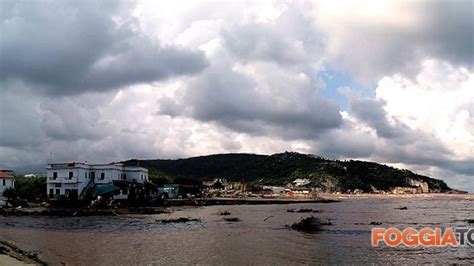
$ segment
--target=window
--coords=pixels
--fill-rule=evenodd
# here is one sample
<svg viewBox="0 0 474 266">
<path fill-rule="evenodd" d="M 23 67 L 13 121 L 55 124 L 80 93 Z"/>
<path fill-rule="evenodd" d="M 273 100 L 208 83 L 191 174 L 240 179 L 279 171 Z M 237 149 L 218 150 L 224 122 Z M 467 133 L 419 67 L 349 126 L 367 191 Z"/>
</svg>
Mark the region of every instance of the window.
<svg viewBox="0 0 474 266">
<path fill-rule="evenodd" d="M 143 177 L 143 173 L 141 176 L 141 180 L 145 179 Z"/>
<path fill-rule="evenodd" d="M 56 179 L 57 177 L 57 172 L 53 172 L 53 179 Z"/>
<path fill-rule="evenodd" d="M 85 173 L 85 179 L 89 178 L 87 177 L 87 173 Z"/>
<path fill-rule="evenodd" d="M 3 179 L 3 186 L 6 186 L 6 179 Z"/>
<path fill-rule="evenodd" d="M 56 194 L 59 195 L 60 193 L 60 189 L 56 189 Z"/>
<path fill-rule="evenodd" d="M 91 172 L 90 175 L 91 179 L 95 179 L 95 172 Z"/>
<path fill-rule="evenodd" d="M 105 173 L 102 172 L 101 175 L 101 180 L 104 180 L 105 178 Z"/>
<path fill-rule="evenodd" d="M 71 170 L 69 173 L 69 178 L 70 180 L 73 176 L 73 172 Z"/>
<path fill-rule="evenodd" d="M 54 189 L 49 189 L 49 195 L 51 198 L 54 194 Z"/>
<path fill-rule="evenodd" d="M 61 186 L 60 182 L 59 184 L 55 184 L 55 187 L 61 187 Z"/>
<path fill-rule="evenodd" d="M 125 181 L 126 178 L 126 174 L 123 174 L 123 178 Z"/>
</svg>

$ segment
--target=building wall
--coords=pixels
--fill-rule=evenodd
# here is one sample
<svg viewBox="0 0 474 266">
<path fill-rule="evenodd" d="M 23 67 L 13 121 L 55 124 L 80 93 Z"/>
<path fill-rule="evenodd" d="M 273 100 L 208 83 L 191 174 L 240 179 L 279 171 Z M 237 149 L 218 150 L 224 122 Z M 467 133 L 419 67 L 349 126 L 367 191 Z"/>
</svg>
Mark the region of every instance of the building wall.
<svg viewBox="0 0 474 266">
<path fill-rule="evenodd" d="M 0 195 L 3 194 L 3 193 L 7 188 L 14 187 L 14 179 L 10 179 L 6 178 L 4 179 L 0 179 Z"/>
<path fill-rule="evenodd" d="M 113 182 L 113 180 L 126 180 L 130 182 L 144 183 L 148 178 L 148 170 L 140 167 L 124 167 L 118 164 L 107 164 L 91 165 L 79 163 L 51 164 L 47 166 L 47 192 L 49 196 L 64 195 L 66 194 L 66 190 L 77 190 L 78 196 L 80 194 L 93 178 L 95 183 L 102 184 L 109 184 Z M 72 178 L 68 177 L 70 172 L 72 172 Z M 54 172 L 58 173 L 55 179 L 54 177 Z"/>
<path fill-rule="evenodd" d="M 146 181 L 148 181 L 148 170 L 144 168 L 138 167 L 124 167 L 123 173 L 126 174 L 126 180 L 130 182 L 143 183 Z"/>
<path fill-rule="evenodd" d="M 90 166 L 86 164 L 80 163 L 73 163 L 67 164 L 52 164 L 47 167 L 47 194 L 50 196 L 62 195 L 66 195 L 66 191 L 68 190 L 72 192 L 76 191 L 78 195 L 80 194 L 83 189 L 88 183 L 90 180 Z M 56 178 L 54 178 L 54 173 L 58 174 Z M 70 171 L 73 174 L 70 177 Z"/>
</svg>

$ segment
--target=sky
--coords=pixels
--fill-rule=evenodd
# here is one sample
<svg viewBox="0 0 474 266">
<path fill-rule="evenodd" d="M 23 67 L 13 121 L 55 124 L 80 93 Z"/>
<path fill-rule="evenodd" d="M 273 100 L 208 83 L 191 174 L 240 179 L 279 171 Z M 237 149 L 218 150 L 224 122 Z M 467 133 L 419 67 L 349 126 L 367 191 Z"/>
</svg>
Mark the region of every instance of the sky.
<svg viewBox="0 0 474 266">
<path fill-rule="evenodd" d="M 10 168 L 19 172 L 42 171 L 48 162 L 69 161 L 108 162 L 137 158 L 179 158 L 217 153 L 249 153 L 270 154 L 287 151 L 315 154 L 329 158 L 370 160 L 442 179 L 451 187 L 474 192 L 474 1 L 255 1 L 249 2 L 153 1 L 18 1 L 0 0 L 0 168 Z"/>
</svg>

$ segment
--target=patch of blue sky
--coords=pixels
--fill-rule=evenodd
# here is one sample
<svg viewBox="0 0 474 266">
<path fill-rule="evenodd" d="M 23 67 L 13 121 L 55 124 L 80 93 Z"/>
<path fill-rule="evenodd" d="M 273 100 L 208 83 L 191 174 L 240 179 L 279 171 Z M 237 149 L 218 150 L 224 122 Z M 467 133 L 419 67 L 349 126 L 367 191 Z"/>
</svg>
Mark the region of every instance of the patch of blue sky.
<svg viewBox="0 0 474 266">
<path fill-rule="evenodd" d="M 367 98 L 371 98 L 375 97 L 374 90 L 376 86 L 376 83 L 368 85 L 367 84 L 363 85 L 350 75 L 348 72 L 337 71 L 327 68 L 319 73 L 320 79 L 324 81 L 326 85 L 324 89 L 320 90 L 320 94 L 323 98 L 330 99 L 337 101 L 340 105 L 341 110 L 348 111 L 350 108 L 348 99 L 344 95 L 339 92 L 338 88 L 343 87 L 348 87 L 359 94 L 362 97 Z"/>
</svg>

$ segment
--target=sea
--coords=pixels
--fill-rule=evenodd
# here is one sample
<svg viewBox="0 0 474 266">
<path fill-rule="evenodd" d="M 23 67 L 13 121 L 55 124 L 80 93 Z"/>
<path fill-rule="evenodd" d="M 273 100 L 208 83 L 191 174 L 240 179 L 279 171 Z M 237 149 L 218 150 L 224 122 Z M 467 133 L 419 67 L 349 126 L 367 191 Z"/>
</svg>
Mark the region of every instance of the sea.
<svg viewBox="0 0 474 266">
<path fill-rule="evenodd" d="M 420 197 L 340 197 L 341 202 L 274 205 L 243 205 L 188 207 L 175 208 L 171 213 L 152 215 L 97 216 L 87 217 L 44 217 L 40 216 L 0 217 L 0 240 L 6 240 L 16 244 L 21 249 L 38 253 L 41 259 L 53 265 L 67 264 L 72 265 L 187 265 L 191 264 L 214 265 L 244 265 L 355 264 L 474 264 L 474 246 L 448 247 L 390 247 L 383 245 L 371 247 L 371 227 L 421 228 L 426 227 L 474 227 L 468 220 L 474 219 L 474 197 L 468 195 L 452 196 L 429 196 Z M 312 215 L 332 224 L 322 227 L 322 231 L 314 233 L 299 232 L 290 228 L 292 224 Z M 182 217 L 200 219 L 185 223 L 162 223 L 161 220 Z M 224 221 L 230 217 L 239 218 L 237 222 Z M 297 212 L 301 209 L 310 209 L 314 212 Z M 220 215 L 224 211 L 232 213 L 226 216 Z"/>
</svg>

